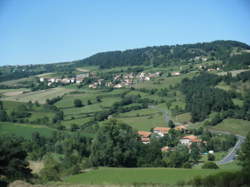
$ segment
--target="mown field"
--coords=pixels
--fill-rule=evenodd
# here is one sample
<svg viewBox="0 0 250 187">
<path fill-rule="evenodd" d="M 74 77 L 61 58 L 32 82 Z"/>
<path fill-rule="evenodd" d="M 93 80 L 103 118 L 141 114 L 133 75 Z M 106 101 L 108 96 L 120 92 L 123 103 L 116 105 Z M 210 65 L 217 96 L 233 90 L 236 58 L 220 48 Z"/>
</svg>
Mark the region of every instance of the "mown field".
<svg viewBox="0 0 250 187">
<path fill-rule="evenodd" d="M 75 90 L 69 89 L 67 89 L 62 87 L 58 87 L 56 88 L 52 88 L 50 89 L 37 91 L 25 93 L 20 94 L 11 96 L 7 96 L 1 99 L 6 100 L 14 101 L 25 102 L 31 101 L 33 102 L 37 101 L 40 103 L 45 103 L 47 99 L 50 99 L 59 96 L 61 96 L 67 93 L 74 91 Z"/>
<path fill-rule="evenodd" d="M 47 136 L 45 137 L 51 136 L 54 131 L 56 131 L 56 130 L 45 126 L 26 124 L 22 124 L 7 122 L 0 122 L 0 136 L 8 134 L 14 134 L 14 135 L 23 137 L 28 139 L 31 138 L 33 133 L 35 132 L 39 132 L 42 136 Z"/>
<path fill-rule="evenodd" d="M 95 184 L 99 185 L 118 184 L 127 184 L 144 183 L 153 184 L 151 183 L 158 184 L 175 184 L 180 181 L 186 181 L 191 179 L 195 176 L 204 176 L 215 173 L 223 171 L 235 170 L 235 168 L 227 169 L 220 169 L 216 170 L 210 169 L 196 169 L 164 168 L 101 168 L 84 173 L 72 176 L 65 178 L 64 182 L 68 184 Z"/>
<path fill-rule="evenodd" d="M 211 129 L 215 130 L 231 132 L 233 134 L 238 134 L 244 136 L 248 135 L 247 134 L 250 130 L 250 121 L 229 118 L 222 121 L 222 122 L 215 126 L 211 128 Z"/>
<path fill-rule="evenodd" d="M 150 89 L 155 88 L 159 89 L 160 88 L 170 88 L 168 87 L 173 86 L 181 82 L 182 79 L 187 78 L 191 78 L 196 75 L 196 72 L 191 72 L 193 73 L 183 74 L 179 76 L 165 77 L 156 78 L 155 80 L 151 81 L 147 81 L 141 82 L 141 81 L 134 85 L 136 86 L 133 86 L 137 89 L 144 88 Z"/>
</svg>

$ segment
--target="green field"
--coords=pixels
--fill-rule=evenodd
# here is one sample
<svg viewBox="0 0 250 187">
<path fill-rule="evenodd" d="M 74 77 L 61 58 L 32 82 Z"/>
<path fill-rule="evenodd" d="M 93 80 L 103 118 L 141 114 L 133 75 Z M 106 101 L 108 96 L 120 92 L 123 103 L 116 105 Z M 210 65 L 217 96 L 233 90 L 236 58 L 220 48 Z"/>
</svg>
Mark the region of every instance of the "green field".
<svg viewBox="0 0 250 187">
<path fill-rule="evenodd" d="M 59 88 L 53 88 L 45 90 L 43 90 L 32 92 L 25 93 L 17 95 L 11 96 L 9 96 L 2 99 L 7 100 L 13 101 L 26 102 L 31 101 L 33 102 L 37 101 L 40 103 L 45 103 L 47 99 L 50 99 L 59 96 L 61 96 L 67 93 L 74 91 L 75 90 L 69 89 L 68 89 L 61 87 L 57 87 Z"/>
<path fill-rule="evenodd" d="M 229 118 L 222 121 L 222 122 L 215 126 L 210 129 L 212 129 L 217 130 L 230 132 L 234 134 L 238 134 L 244 136 L 248 135 L 247 134 L 250 130 L 250 121 Z"/>
<path fill-rule="evenodd" d="M 191 78 L 197 74 L 195 72 L 191 72 L 193 73 L 183 74 L 179 76 L 167 77 L 164 78 L 164 77 L 157 78 L 153 81 L 149 81 L 139 82 L 133 86 L 137 89 L 142 88 L 152 89 L 153 88 L 158 88 L 156 89 L 163 88 L 168 88 L 172 85 L 173 86 L 182 81 L 182 79 L 187 78 Z"/>
<path fill-rule="evenodd" d="M 55 130 L 44 126 L 34 125 L 26 124 L 22 124 L 6 122 L 0 122 L 0 135 L 9 134 L 14 134 L 14 135 L 23 137 L 28 139 L 32 137 L 32 133 L 37 132 L 44 136 L 48 136 L 52 135 L 53 132 L 57 130 Z"/>
<path fill-rule="evenodd" d="M 138 130 L 145 130 L 149 131 L 151 128 L 159 126 L 167 126 L 165 121 L 164 120 L 162 113 L 155 109 L 142 109 L 140 110 L 132 111 L 120 114 L 119 116 L 115 117 L 117 119 L 129 125 Z"/>
<path fill-rule="evenodd" d="M 115 184 L 133 184 L 137 183 L 160 184 L 175 184 L 179 181 L 186 181 L 191 179 L 195 176 L 199 175 L 200 176 L 204 176 L 222 171 L 236 170 L 232 168 L 230 169 L 220 169 L 216 170 L 210 169 L 188 169 L 166 168 L 99 168 L 99 169 L 76 175 L 71 176 L 66 178 L 64 182 L 68 184 L 98 184 L 102 185 Z"/>
</svg>

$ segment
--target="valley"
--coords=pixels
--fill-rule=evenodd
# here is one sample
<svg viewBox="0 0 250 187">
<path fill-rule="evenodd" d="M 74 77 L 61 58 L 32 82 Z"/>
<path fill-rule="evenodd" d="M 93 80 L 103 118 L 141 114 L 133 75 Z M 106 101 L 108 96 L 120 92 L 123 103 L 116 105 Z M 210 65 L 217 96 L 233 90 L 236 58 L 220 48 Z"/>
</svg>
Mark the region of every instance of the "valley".
<svg viewBox="0 0 250 187">
<path fill-rule="evenodd" d="M 26 161 L 33 163 L 39 163 L 39 169 L 34 170 L 39 177 L 34 179 L 35 183 L 70 184 L 103 185 L 129 185 L 164 184 L 175 185 L 180 184 L 187 185 L 194 178 L 198 176 L 202 177 L 223 172 L 237 172 L 242 169 L 237 158 L 240 144 L 230 160 L 221 162 L 237 143 L 237 136 L 247 137 L 250 130 L 250 58 L 249 53 L 244 51 L 250 47 L 246 44 L 230 41 L 215 41 L 217 42 L 146 48 L 121 52 L 110 52 L 98 54 L 82 60 L 65 63 L 21 67 L 9 66 L 0 67 L 0 136 L 10 142 L 17 142 L 26 152 Z M 238 51 L 237 55 L 231 55 L 234 50 Z M 219 169 L 208 169 L 215 166 Z M 218 54 L 216 49 L 221 49 Z M 207 162 L 210 166 L 206 167 Z"/>
</svg>

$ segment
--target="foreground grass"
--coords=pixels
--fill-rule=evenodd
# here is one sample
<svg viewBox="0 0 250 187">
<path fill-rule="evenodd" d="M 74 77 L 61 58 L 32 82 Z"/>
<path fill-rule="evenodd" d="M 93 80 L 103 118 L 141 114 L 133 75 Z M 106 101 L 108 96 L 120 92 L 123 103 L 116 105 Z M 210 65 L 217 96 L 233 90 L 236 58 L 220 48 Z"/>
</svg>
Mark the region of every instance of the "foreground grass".
<svg viewBox="0 0 250 187">
<path fill-rule="evenodd" d="M 120 185 L 129 184 L 141 183 L 156 184 L 175 184 L 180 181 L 187 181 L 196 176 L 204 176 L 222 171 L 235 170 L 233 169 L 222 169 L 216 170 L 210 169 L 192 169 L 162 168 L 99 168 L 99 169 L 76 175 L 65 178 L 64 182 L 68 184 L 100 184 L 104 185 L 111 184 L 122 184 Z"/>
<path fill-rule="evenodd" d="M 228 119 L 223 120 L 222 122 L 215 126 L 210 129 L 216 130 L 225 131 L 229 132 L 233 134 L 238 134 L 244 136 L 248 135 L 247 134 L 250 130 L 250 121 L 243 120 L 237 119 L 228 118 Z"/>
</svg>

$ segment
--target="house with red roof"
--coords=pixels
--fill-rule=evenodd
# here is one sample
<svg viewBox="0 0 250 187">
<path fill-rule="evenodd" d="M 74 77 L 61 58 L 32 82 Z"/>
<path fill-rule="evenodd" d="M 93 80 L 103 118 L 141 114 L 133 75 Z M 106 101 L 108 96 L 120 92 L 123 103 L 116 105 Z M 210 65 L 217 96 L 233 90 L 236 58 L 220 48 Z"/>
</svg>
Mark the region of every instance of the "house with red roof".
<svg viewBox="0 0 250 187">
<path fill-rule="evenodd" d="M 163 127 L 156 127 L 153 129 L 153 133 L 155 133 L 162 137 L 166 134 L 167 134 L 170 129 L 171 128 Z"/>
<path fill-rule="evenodd" d="M 196 136 L 194 135 L 187 135 L 189 136 L 185 136 L 180 139 L 180 143 L 185 145 L 189 146 L 193 143 L 200 143 L 203 141 Z"/>
<path fill-rule="evenodd" d="M 141 142 L 145 144 L 151 143 L 150 142 L 150 137 L 152 133 L 147 131 L 139 131 L 137 132 L 140 137 Z"/>
</svg>

